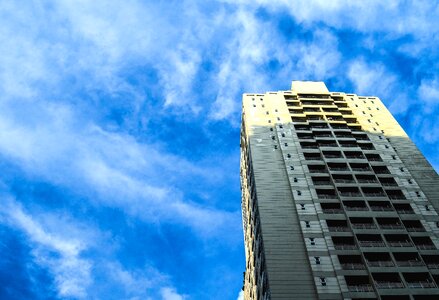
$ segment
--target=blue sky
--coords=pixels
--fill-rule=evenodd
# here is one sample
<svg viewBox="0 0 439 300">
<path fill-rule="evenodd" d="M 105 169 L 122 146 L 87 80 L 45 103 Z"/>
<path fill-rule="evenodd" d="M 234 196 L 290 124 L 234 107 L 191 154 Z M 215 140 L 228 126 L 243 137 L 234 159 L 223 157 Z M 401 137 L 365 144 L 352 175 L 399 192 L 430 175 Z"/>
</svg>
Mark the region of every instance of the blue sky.
<svg viewBox="0 0 439 300">
<path fill-rule="evenodd" d="M 239 134 L 241 93 L 289 90 L 291 80 L 323 80 L 330 89 L 380 97 L 433 165 L 438 169 L 439 121 L 439 6 L 437 1 L 261 1 L 179 1 L 93 0 L 95 1 L 3 1 L 0 5 L 0 188 L 2 203 L 0 211 L 0 299 L 238 299 L 245 267 L 241 224 L 239 178 Z"/>
</svg>

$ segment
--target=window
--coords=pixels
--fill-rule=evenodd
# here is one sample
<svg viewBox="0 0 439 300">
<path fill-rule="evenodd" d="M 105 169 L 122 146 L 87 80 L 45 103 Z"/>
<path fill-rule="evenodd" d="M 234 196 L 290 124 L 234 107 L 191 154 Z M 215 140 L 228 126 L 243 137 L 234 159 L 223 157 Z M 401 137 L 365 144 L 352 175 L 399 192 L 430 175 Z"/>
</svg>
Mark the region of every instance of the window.
<svg viewBox="0 0 439 300">
<path fill-rule="evenodd" d="M 404 172 L 404 168 L 402 167 L 399 168 L 401 172 Z"/>
<path fill-rule="evenodd" d="M 275 136 L 270 137 L 273 139 L 271 140 L 275 140 Z"/>
<path fill-rule="evenodd" d="M 315 238 L 309 238 L 310 242 L 310 244 L 314 246 L 315 244 Z"/>
<path fill-rule="evenodd" d="M 287 158 L 291 158 L 291 154 L 287 154 Z"/>
<path fill-rule="evenodd" d="M 380 140 L 384 138 L 380 135 L 381 136 L 378 136 Z"/>
<path fill-rule="evenodd" d="M 310 228 L 311 226 L 310 227 L 310 222 L 309 221 L 305 221 L 305 224 L 306 228 Z"/>
<path fill-rule="evenodd" d="M 294 182 L 298 182 L 298 180 L 295 176 L 294 178 Z"/>
<path fill-rule="evenodd" d="M 417 197 L 421 197 L 420 193 L 421 192 L 417 191 L 415 192 Z"/>
<path fill-rule="evenodd" d="M 284 143 L 285 147 L 289 146 L 288 145 L 288 143 Z"/>
<path fill-rule="evenodd" d="M 294 170 L 294 166 L 290 166 L 290 170 Z"/>
<path fill-rule="evenodd" d="M 297 192 L 297 193 L 299 196 L 303 194 L 302 193 L 299 189 Z"/>
<path fill-rule="evenodd" d="M 320 277 L 320 282 L 322 286 L 326 286 L 326 281 L 325 277 Z"/>
<path fill-rule="evenodd" d="M 274 145 L 274 148 L 275 150 L 279 148 L 278 147 L 277 145 Z"/>
<path fill-rule="evenodd" d="M 430 209 L 429 205 L 425 205 L 425 207 L 426 211 L 430 211 Z"/>
<path fill-rule="evenodd" d="M 266 114 L 269 115 L 269 113 L 270 112 L 266 111 Z"/>
<path fill-rule="evenodd" d="M 320 265 L 321 261 L 320 262 L 320 257 L 314 257 L 315 261 L 316 264 L 319 265 Z"/>
<path fill-rule="evenodd" d="M 271 120 L 268 120 L 268 123 L 271 123 Z"/>
<path fill-rule="evenodd" d="M 281 137 L 285 137 L 285 133 L 280 134 L 283 136 Z"/>
<path fill-rule="evenodd" d="M 305 210 L 305 205 L 304 204 L 300 204 L 301 208 L 301 210 Z"/>
<path fill-rule="evenodd" d="M 396 156 L 394 155 L 392 155 L 392 159 L 395 160 L 396 160 Z"/>
<path fill-rule="evenodd" d="M 270 128 L 270 131 L 273 131 L 273 128 Z"/>
<path fill-rule="evenodd" d="M 408 183 L 410 184 L 414 184 L 413 183 L 411 179 L 408 179 Z"/>
</svg>

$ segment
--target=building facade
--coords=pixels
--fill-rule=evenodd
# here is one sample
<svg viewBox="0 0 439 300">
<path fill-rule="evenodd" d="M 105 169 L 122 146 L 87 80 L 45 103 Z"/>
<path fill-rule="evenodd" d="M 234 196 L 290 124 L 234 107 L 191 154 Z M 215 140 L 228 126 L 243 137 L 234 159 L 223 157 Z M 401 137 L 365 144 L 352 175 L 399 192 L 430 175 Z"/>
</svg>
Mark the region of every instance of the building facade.
<svg viewBox="0 0 439 300">
<path fill-rule="evenodd" d="M 338 92 L 329 92 L 324 83 L 293 81 L 291 90 L 261 94 L 244 94 L 241 133 L 241 174 L 243 227 L 245 240 L 246 267 L 243 290 L 245 299 L 393 299 L 404 300 L 439 299 L 439 177 L 391 114 L 377 97 L 365 97 Z"/>
</svg>

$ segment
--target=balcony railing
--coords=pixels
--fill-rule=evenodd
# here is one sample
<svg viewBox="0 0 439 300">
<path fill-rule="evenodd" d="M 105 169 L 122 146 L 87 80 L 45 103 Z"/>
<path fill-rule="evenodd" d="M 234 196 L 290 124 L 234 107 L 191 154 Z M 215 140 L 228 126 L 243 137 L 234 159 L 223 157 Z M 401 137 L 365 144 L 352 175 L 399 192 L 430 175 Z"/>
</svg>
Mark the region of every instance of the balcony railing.
<svg viewBox="0 0 439 300">
<path fill-rule="evenodd" d="M 353 244 L 334 244 L 334 248 L 337 250 L 352 250 L 357 249 L 357 246 Z"/>
<path fill-rule="evenodd" d="M 425 228 L 421 227 L 406 227 L 406 230 L 410 232 L 422 232 L 426 231 Z"/>
<path fill-rule="evenodd" d="M 375 229 L 377 228 L 375 224 L 361 223 L 362 224 L 358 223 L 353 223 L 352 226 L 353 228 L 358 229 Z"/>
<path fill-rule="evenodd" d="M 425 265 L 422 261 L 418 260 L 410 260 L 406 261 L 397 261 L 397 265 L 401 267 L 405 267 L 409 266 L 410 267 L 419 266 L 423 266 Z"/>
<path fill-rule="evenodd" d="M 314 185 L 331 185 L 331 182 L 329 181 L 314 181 L 314 183 L 313 181 Z"/>
<path fill-rule="evenodd" d="M 415 282 L 407 282 L 408 287 L 411 288 L 436 288 L 436 284 L 432 282 L 428 281 L 419 281 Z"/>
<path fill-rule="evenodd" d="M 393 289 L 404 288 L 404 286 L 402 282 L 381 282 L 375 281 L 375 284 L 377 288 L 382 289 Z"/>
<path fill-rule="evenodd" d="M 398 186 L 396 182 L 382 182 L 380 183 L 384 186 Z"/>
<path fill-rule="evenodd" d="M 365 197 L 386 197 L 386 194 L 382 193 L 364 193 Z"/>
<path fill-rule="evenodd" d="M 335 195 L 322 194 L 318 194 L 318 198 L 321 199 L 337 199 L 337 196 Z"/>
<path fill-rule="evenodd" d="M 359 285 L 348 285 L 348 290 L 351 292 L 373 292 L 373 289 L 372 285 L 368 284 L 363 284 Z"/>
<path fill-rule="evenodd" d="M 416 247 L 417 249 L 424 250 L 433 250 L 437 248 L 432 244 L 417 244 Z"/>
<path fill-rule="evenodd" d="M 381 229 L 391 229 L 395 230 L 402 229 L 405 227 L 401 224 L 381 224 L 379 225 Z"/>
<path fill-rule="evenodd" d="M 322 209 L 323 213 L 332 214 L 336 214 L 343 213 L 343 210 L 341 209 Z"/>
<path fill-rule="evenodd" d="M 312 173 L 325 173 L 327 172 L 326 169 L 309 169 L 309 172 Z"/>
<path fill-rule="evenodd" d="M 439 269 L 439 263 L 427 263 L 427 267 L 433 269 Z"/>
<path fill-rule="evenodd" d="M 355 167 L 351 167 L 353 171 L 366 172 L 371 171 L 371 169 L 369 168 Z"/>
<path fill-rule="evenodd" d="M 345 206 L 345 210 L 350 211 L 368 211 L 368 208 L 367 207 L 355 206 Z"/>
<path fill-rule="evenodd" d="M 388 195 L 389 198 L 395 200 L 406 200 L 406 197 L 403 195 Z"/>
<path fill-rule="evenodd" d="M 362 179 L 361 179 L 357 179 L 359 183 L 380 183 L 376 180 Z"/>
<path fill-rule="evenodd" d="M 365 266 L 361 263 L 341 263 L 341 265 L 342 269 L 347 270 L 360 270 L 365 269 Z"/>
<path fill-rule="evenodd" d="M 334 171 L 349 171 L 349 170 L 348 168 L 340 167 L 329 167 L 329 170 Z"/>
<path fill-rule="evenodd" d="M 349 192 L 339 192 L 340 196 L 345 197 L 361 197 L 362 195 L 361 193 Z"/>
<path fill-rule="evenodd" d="M 367 262 L 369 266 L 374 267 L 393 267 L 394 265 L 395 264 L 391 261 L 369 261 Z"/>
<path fill-rule="evenodd" d="M 411 247 L 414 245 L 411 242 L 407 241 L 389 241 L 386 243 L 388 243 L 390 247 Z"/>
<path fill-rule="evenodd" d="M 332 232 L 345 232 L 350 231 L 348 227 L 340 226 L 328 226 L 328 230 Z"/>
<path fill-rule="evenodd" d="M 371 210 L 374 211 L 394 211 L 393 207 L 385 206 L 371 206 Z"/>
<path fill-rule="evenodd" d="M 355 182 L 354 180 L 342 179 L 335 179 L 333 180 L 337 183 L 355 183 Z"/>
<path fill-rule="evenodd" d="M 385 243 L 381 241 L 359 241 L 360 246 L 365 247 L 385 247 Z"/>
<path fill-rule="evenodd" d="M 414 212 L 415 211 L 411 210 L 397 209 L 396 211 L 400 214 L 414 214 Z"/>
</svg>

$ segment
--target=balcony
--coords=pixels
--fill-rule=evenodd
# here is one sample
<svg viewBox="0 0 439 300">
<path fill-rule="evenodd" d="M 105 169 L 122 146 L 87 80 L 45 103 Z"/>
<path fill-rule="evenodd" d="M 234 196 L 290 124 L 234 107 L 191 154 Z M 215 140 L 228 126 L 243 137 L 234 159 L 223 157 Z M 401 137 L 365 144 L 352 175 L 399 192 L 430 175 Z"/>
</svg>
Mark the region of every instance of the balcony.
<svg viewBox="0 0 439 300">
<path fill-rule="evenodd" d="M 388 260 L 390 261 L 367 261 L 368 266 L 373 267 L 391 267 L 395 266 L 393 262 L 394 261 Z"/>
<path fill-rule="evenodd" d="M 413 247 L 413 244 L 409 241 L 387 241 L 387 244 L 391 247 Z"/>
<path fill-rule="evenodd" d="M 367 268 L 361 263 L 341 263 L 341 266 L 343 270 L 362 270 Z"/>
<path fill-rule="evenodd" d="M 345 205 L 345 210 L 348 211 L 368 211 L 368 208 L 365 206 L 349 206 Z"/>
<path fill-rule="evenodd" d="M 403 220 L 403 223 L 407 231 L 412 232 L 424 232 L 425 230 L 425 229 L 422 224 L 419 220 Z"/>
<path fill-rule="evenodd" d="M 376 174 L 390 174 L 390 172 L 387 167 L 383 166 L 373 166 L 372 168 Z"/>
<path fill-rule="evenodd" d="M 368 284 L 363 284 L 359 285 L 348 285 L 348 288 L 349 292 L 372 292 L 374 291 L 372 285 Z"/>
<path fill-rule="evenodd" d="M 360 183 L 369 183 L 374 184 L 378 183 L 378 181 L 374 175 L 356 175 L 357 181 Z"/>
<path fill-rule="evenodd" d="M 369 223 L 353 223 L 352 226 L 354 229 L 375 229 L 377 228 L 375 224 Z"/>
<path fill-rule="evenodd" d="M 351 230 L 347 227 L 343 226 L 328 226 L 328 230 L 331 232 L 348 232 Z"/>
<path fill-rule="evenodd" d="M 317 180 L 312 182 L 314 183 L 312 184 L 317 185 L 331 185 L 331 182 L 328 180 Z"/>
<path fill-rule="evenodd" d="M 367 197 L 386 197 L 386 194 L 382 193 L 364 193 L 364 196 Z"/>
<path fill-rule="evenodd" d="M 422 261 L 418 260 L 408 260 L 406 261 L 397 261 L 397 265 L 400 267 L 412 267 L 425 266 L 425 265 Z"/>
<path fill-rule="evenodd" d="M 379 205 L 374 206 L 370 205 L 371 210 L 374 211 L 384 211 L 382 212 L 389 211 L 394 211 L 393 207 L 389 206 L 377 206 Z"/>
<path fill-rule="evenodd" d="M 340 147 L 351 148 L 358 147 L 358 145 L 353 143 L 344 143 L 339 141 Z"/>
<path fill-rule="evenodd" d="M 379 281 L 375 281 L 375 286 L 379 289 L 393 289 L 404 288 L 404 286 L 402 282 L 391 282 Z"/>
<path fill-rule="evenodd" d="M 366 154 L 366 159 L 367 157 L 368 161 L 375 161 L 373 162 L 377 161 L 381 162 L 383 161 L 381 157 L 379 156 L 381 155 L 375 154 Z"/>
<path fill-rule="evenodd" d="M 409 204 L 405 204 L 395 203 L 393 205 L 398 213 L 401 214 L 407 215 L 408 214 L 414 214 L 415 212 L 413 210 L 412 206 Z"/>
<path fill-rule="evenodd" d="M 310 173 L 327 173 L 327 171 L 325 167 L 323 166 L 310 166 L 309 164 L 308 168 Z"/>
<path fill-rule="evenodd" d="M 334 208 L 335 209 L 322 209 L 323 213 L 330 214 L 340 214 L 344 212 L 342 209 L 338 209 Z"/>
<path fill-rule="evenodd" d="M 407 282 L 408 287 L 411 288 L 436 288 L 436 284 L 434 282 L 430 281 L 419 281 L 415 282 Z"/>
<path fill-rule="evenodd" d="M 385 247 L 385 243 L 382 241 L 364 241 L 360 240 L 359 243 L 360 246 L 363 247 Z"/>
<path fill-rule="evenodd" d="M 380 229 L 387 230 L 399 230 L 404 229 L 404 226 L 401 224 L 380 224 Z"/>
<path fill-rule="evenodd" d="M 355 183 L 356 182 L 352 179 L 335 179 L 334 177 L 334 182 L 337 183 L 347 183 L 347 184 L 351 183 Z"/>
<path fill-rule="evenodd" d="M 355 246 L 354 238 L 352 237 L 341 237 L 333 236 L 332 239 L 333 244 L 335 249 L 340 250 L 350 250 L 357 249 L 356 244 Z"/>
<path fill-rule="evenodd" d="M 362 140 L 360 141 L 366 140 L 368 140 L 366 141 L 370 140 L 367 135 L 361 135 L 355 134 L 357 135 L 353 135 L 356 140 Z"/>
<path fill-rule="evenodd" d="M 434 244 L 416 244 L 416 248 L 420 250 L 436 250 L 436 246 L 435 248 Z"/>
<path fill-rule="evenodd" d="M 361 193 L 357 192 L 340 192 L 342 191 L 339 192 L 340 196 L 345 197 L 361 197 L 362 195 Z"/>
<path fill-rule="evenodd" d="M 358 249 L 356 245 L 354 244 L 334 244 L 334 248 L 337 250 L 353 250 Z"/>
</svg>

